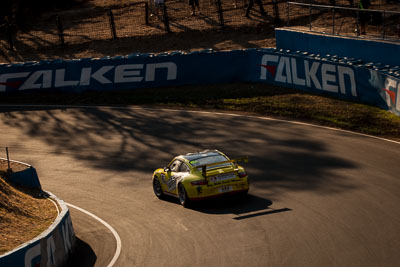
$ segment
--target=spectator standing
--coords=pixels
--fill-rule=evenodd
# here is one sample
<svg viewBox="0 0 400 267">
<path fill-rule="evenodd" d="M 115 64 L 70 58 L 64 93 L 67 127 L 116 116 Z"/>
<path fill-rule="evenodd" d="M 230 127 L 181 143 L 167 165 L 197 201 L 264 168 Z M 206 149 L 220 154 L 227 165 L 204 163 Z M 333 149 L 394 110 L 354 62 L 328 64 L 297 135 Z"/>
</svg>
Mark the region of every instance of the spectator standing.
<svg viewBox="0 0 400 267">
<path fill-rule="evenodd" d="M 149 6 L 150 12 L 150 16 L 153 16 L 155 12 L 155 4 L 154 0 L 149 0 Z"/>
<path fill-rule="evenodd" d="M 195 16 L 195 8 L 197 7 L 199 14 L 201 14 L 199 3 L 199 0 L 189 0 L 189 4 L 192 8 L 192 11 L 191 15 L 194 16 Z"/>
<path fill-rule="evenodd" d="M 262 17 L 265 17 L 266 15 L 262 2 L 262 0 L 254 0 L 249 0 L 249 3 L 246 10 L 245 17 L 249 18 L 250 11 L 254 4 L 254 1 L 259 5 L 260 11 Z"/>
<path fill-rule="evenodd" d="M 155 13 L 158 18 L 159 15 L 159 10 L 163 8 L 164 2 L 164 0 L 154 0 L 155 6 Z"/>
<path fill-rule="evenodd" d="M 361 35 L 365 35 L 366 33 L 366 28 L 367 24 L 370 19 L 370 13 L 367 11 L 364 10 L 368 9 L 371 5 L 371 4 L 370 0 L 359 0 L 359 6 L 360 12 L 359 14 L 360 30 Z"/>
</svg>

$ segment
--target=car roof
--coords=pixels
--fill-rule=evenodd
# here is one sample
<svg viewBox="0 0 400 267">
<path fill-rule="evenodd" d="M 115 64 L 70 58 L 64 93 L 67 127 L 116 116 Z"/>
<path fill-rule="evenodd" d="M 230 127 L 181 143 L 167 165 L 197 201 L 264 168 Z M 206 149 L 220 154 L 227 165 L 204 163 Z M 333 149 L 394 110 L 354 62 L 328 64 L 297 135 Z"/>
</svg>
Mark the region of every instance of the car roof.
<svg viewBox="0 0 400 267">
<path fill-rule="evenodd" d="M 216 150 L 204 150 L 204 151 L 192 153 L 189 153 L 185 155 L 181 155 L 181 157 L 189 161 L 196 160 L 200 158 L 208 157 L 213 156 L 223 155 L 220 151 Z"/>
</svg>

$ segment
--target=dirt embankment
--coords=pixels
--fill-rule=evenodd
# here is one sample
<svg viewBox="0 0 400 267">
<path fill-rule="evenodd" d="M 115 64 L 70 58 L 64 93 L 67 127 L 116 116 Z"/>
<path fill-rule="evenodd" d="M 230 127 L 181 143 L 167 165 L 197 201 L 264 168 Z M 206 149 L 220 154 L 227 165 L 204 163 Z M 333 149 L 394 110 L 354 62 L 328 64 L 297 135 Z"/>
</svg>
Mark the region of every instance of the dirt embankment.
<svg viewBox="0 0 400 267">
<path fill-rule="evenodd" d="M 48 228 L 54 221 L 58 214 L 55 206 L 49 199 L 39 197 L 39 190 L 34 190 L 16 186 L 6 181 L 6 171 L 8 166 L 6 161 L 0 160 L 0 255 L 5 253 L 36 237 Z M 12 163 L 11 168 L 15 171 L 22 170 L 27 167 L 20 164 Z"/>
</svg>

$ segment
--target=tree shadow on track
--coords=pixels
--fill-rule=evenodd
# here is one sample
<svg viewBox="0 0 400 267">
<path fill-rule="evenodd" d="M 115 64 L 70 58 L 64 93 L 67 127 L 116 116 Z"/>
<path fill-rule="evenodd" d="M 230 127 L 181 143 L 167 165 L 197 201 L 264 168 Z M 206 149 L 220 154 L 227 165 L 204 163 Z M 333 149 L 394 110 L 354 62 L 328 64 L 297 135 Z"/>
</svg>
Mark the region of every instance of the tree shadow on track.
<svg viewBox="0 0 400 267">
<path fill-rule="evenodd" d="M 132 172 L 132 175 L 125 175 L 124 185 L 128 186 L 140 179 L 147 179 L 151 185 L 151 174 L 155 169 L 166 166 L 174 156 L 209 148 L 221 150 L 232 158 L 248 155 L 251 160 L 244 166 L 250 175 L 251 183 L 258 188 L 268 190 L 271 197 L 280 197 L 283 191 L 315 191 L 321 193 L 339 193 L 359 187 L 346 178 L 337 175 L 337 170 L 358 168 L 356 164 L 330 150 L 323 138 L 314 138 L 313 132 L 300 126 L 280 121 L 261 120 L 256 118 L 226 115 L 213 115 L 187 112 L 182 110 L 170 111 L 164 110 L 116 108 L 112 109 L 96 107 L 90 108 L 48 108 L 30 108 L 29 110 L 12 108 L 11 111 L 0 110 L 0 123 L 8 127 L 20 129 L 27 138 L 44 142 L 47 146 L 39 150 L 46 153 L 71 155 L 78 164 L 84 163 L 86 167 L 115 172 Z M 13 146 L 22 148 L 25 144 L 2 144 L 10 147 L 12 152 Z"/>
<path fill-rule="evenodd" d="M 271 200 L 259 197 L 255 195 L 249 194 L 246 196 L 223 196 L 215 198 L 208 199 L 200 201 L 195 201 L 191 202 L 189 209 L 191 209 L 202 213 L 209 214 L 219 215 L 224 214 L 229 214 L 236 215 L 233 219 L 237 220 L 241 220 L 266 215 L 282 212 L 290 211 L 292 210 L 288 208 L 284 208 L 276 209 L 271 207 L 273 203 Z M 163 200 L 180 205 L 177 198 L 171 197 L 164 197 L 166 198 Z"/>
</svg>

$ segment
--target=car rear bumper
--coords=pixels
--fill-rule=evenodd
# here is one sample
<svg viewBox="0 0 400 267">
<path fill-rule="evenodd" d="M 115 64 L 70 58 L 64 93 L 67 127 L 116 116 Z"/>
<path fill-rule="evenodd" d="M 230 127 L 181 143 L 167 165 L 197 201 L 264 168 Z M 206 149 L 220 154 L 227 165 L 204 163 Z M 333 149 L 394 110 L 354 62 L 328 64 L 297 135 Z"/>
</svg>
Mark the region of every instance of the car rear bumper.
<svg viewBox="0 0 400 267">
<path fill-rule="evenodd" d="M 198 186 L 192 186 L 186 187 L 188 197 L 193 200 L 198 200 L 226 195 L 230 195 L 245 192 L 249 190 L 249 182 L 247 177 L 242 179 L 225 183 L 211 183 L 206 185 Z"/>
<path fill-rule="evenodd" d="M 229 192 L 215 194 L 206 196 L 196 197 L 188 197 L 191 199 L 189 200 L 198 201 L 209 199 L 222 197 L 226 196 L 242 194 L 246 194 L 249 190 L 249 188 L 247 188 L 247 189 L 231 191 Z"/>
</svg>

